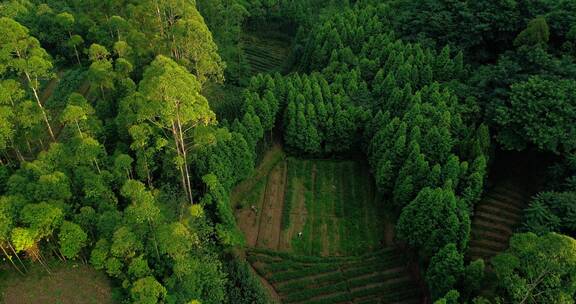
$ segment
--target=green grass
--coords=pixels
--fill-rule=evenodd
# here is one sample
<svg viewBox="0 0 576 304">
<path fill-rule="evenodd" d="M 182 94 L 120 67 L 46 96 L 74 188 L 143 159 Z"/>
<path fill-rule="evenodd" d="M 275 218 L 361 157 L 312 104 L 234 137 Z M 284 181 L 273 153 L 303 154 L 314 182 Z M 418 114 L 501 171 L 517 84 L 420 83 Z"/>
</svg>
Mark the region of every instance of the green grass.
<svg viewBox="0 0 576 304">
<path fill-rule="evenodd" d="M 288 229 L 289 225 L 284 223 L 290 223 L 290 213 L 298 195 L 304 195 L 307 212 L 307 218 L 302 231 L 303 237 L 294 236 L 292 240 L 292 248 L 294 253 L 304 255 L 357 255 L 378 248 L 384 231 L 384 225 L 382 221 L 382 212 L 375 202 L 373 182 L 364 165 L 350 161 L 306 160 L 288 159 L 288 181 L 286 186 L 285 209 L 283 215 L 286 219 L 283 223 L 283 229 Z"/>
</svg>

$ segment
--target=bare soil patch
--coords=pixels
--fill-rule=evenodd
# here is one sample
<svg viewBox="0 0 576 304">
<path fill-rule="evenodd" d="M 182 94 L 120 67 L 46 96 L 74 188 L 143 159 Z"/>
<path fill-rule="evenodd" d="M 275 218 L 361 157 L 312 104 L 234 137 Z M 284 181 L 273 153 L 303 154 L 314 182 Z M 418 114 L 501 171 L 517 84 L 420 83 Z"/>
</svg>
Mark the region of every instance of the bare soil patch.
<svg viewBox="0 0 576 304">
<path fill-rule="evenodd" d="M 104 273 L 99 272 L 88 266 L 75 263 L 70 263 L 66 264 L 60 264 L 53 268 L 53 274 L 49 275 L 37 265 L 30 268 L 30 272 L 23 276 L 13 273 L 6 274 L 7 278 L 0 283 L 1 292 L 0 299 L 2 303 L 21 304 L 55 303 L 68 304 L 110 304 L 114 303 L 112 296 L 110 281 Z"/>
</svg>

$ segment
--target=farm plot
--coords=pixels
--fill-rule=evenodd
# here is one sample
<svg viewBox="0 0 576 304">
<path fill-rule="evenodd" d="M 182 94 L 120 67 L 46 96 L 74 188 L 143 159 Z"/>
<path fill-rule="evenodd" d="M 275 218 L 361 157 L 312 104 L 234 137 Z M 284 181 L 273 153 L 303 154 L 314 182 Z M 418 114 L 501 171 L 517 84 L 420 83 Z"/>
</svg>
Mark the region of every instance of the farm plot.
<svg viewBox="0 0 576 304">
<path fill-rule="evenodd" d="M 242 38 L 241 45 L 244 54 L 250 66 L 250 72 L 253 74 L 264 73 L 283 72 L 284 68 L 286 68 L 287 60 L 289 57 L 291 49 L 291 41 L 270 37 L 263 37 L 263 36 L 250 33 L 245 33 Z"/>
<path fill-rule="evenodd" d="M 272 167 L 252 180 L 246 181 L 251 187 L 244 187 L 244 195 L 236 191 L 236 197 L 241 197 L 239 203 L 242 208 L 236 213 L 239 225 L 246 235 L 249 247 L 265 248 L 303 255 L 320 256 L 346 256 L 357 255 L 381 248 L 385 235 L 385 226 L 381 209 L 376 204 L 373 182 L 365 165 L 351 161 L 307 160 L 289 158 L 277 161 Z"/>
<path fill-rule="evenodd" d="M 260 275 L 270 282 L 281 298 L 283 303 L 315 303 L 319 304 L 338 303 L 419 303 L 419 293 L 418 288 L 409 275 L 402 255 L 394 250 L 388 249 L 353 257 L 324 257 L 302 256 L 257 249 L 248 252 L 248 259 Z"/>
<path fill-rule="evenodd" d="M 283 234 L 285 239 L 289 239 L 292 251 L 297 254 L 330 256 L 349 255 L 355 255 L 379 248 L 384 235 L 384 227 L 381 212 L 375 204 L 373 183 L 366 167 L 358 163 L 350 161 L 317 161 L 288 159 L 288 180 L 284 210 Z"/>
<path fill-rule="evenodd" d="M 519 224 L 522 211 L 530 197 L 529 193 L 525 191 L 522 187 L 512 184 L 502 184 L 487 192 L 475 209 L 472 224 L 472 235 L 468 254 L 471 259 L 484 258 L 491 258 L 508 247 L 508 242 L 514 230 L 515 226 Z"/>
</svg>

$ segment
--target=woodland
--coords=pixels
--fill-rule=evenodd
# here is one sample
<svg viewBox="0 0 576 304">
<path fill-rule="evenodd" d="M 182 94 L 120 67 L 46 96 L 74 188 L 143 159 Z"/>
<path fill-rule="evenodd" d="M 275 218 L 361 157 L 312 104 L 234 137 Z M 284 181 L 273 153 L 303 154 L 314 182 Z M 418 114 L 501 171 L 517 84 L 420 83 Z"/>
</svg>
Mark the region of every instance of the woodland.
<svg viewBox="0 0 576 304">
<path fill-rule="evenodd" d="M 9 303 L 183 303 L 187 304 L 344 303 L 519 303 L 576 303 L 576 0 L 1 0 L 0 7 L 0 300 Z M 76 291 L 51 298 L 34 298 L 33 285 L 22 283 L 40 276 L 47 286 L 57 281 Z M 103 284 L 107 298 L 73 297 L 90 278 Z M 60 273 L 86 270 L 81 280 Z"/>
</svg>

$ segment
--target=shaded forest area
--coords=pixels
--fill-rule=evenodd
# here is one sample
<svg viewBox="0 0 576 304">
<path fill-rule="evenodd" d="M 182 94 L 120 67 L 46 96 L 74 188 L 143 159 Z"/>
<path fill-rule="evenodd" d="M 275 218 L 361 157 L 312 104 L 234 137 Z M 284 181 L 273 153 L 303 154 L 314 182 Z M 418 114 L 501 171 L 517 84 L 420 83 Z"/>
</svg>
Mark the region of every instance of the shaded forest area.
<svg viewBox="0 0 576 304">
<path fill-rule="evenodd" d="M 102 1 L 56 0 L 8 0 L 0 3 L 0 247 L 3 258 L 0 273 L 26 278 L 39 266 L 51 278 L 70 263 L 80 263 L 106 274 L 114 285 L 108 295 L 118 303 L 268 303 L 278 300 L 268 294 L 270 285 L 286 303 L 574 303 L 576 292 L 576 2 L 570 0 L 510 0 L 506 1 L 390 0 L 144 0 Z M 361 205 L 373 187 L 375 205 L 394 229 L 393 243 L 362 256 L 352 242 L 339 244 L 353 253 L 343 257 L 324 256 L 316 240 L 293 242 L 297 255 L 251 247 L 235 218 L 236 204 L 252 207 L 237 195 L 250 199 L 250 194 L 232 189 L 250 182 L 257 164 L 266 163 L 265 152 L 277 142 L 296 162 L 295 184 L 310 179 L 328 187 L 332 178 L 329 167 L 316 169 L 310 160 L 362 158 L 373 177 L 374 187 L 352 181 L 359 174 L 349 173 L 337 191 L 307 188 L 313 197 L 305 208 L 322 213 L 338 192 L 343 206 Z M 325 219 L 304 225 L 330 238 L 339 235 L 322 231 Z M 361 234 L 371 230 L 346 221 L 341 226 Z M 357 208 L 343 208 L 342 221 L 354 218 Z M 292 217 L 281 215 L 279 227 Z"/>
</svg>

